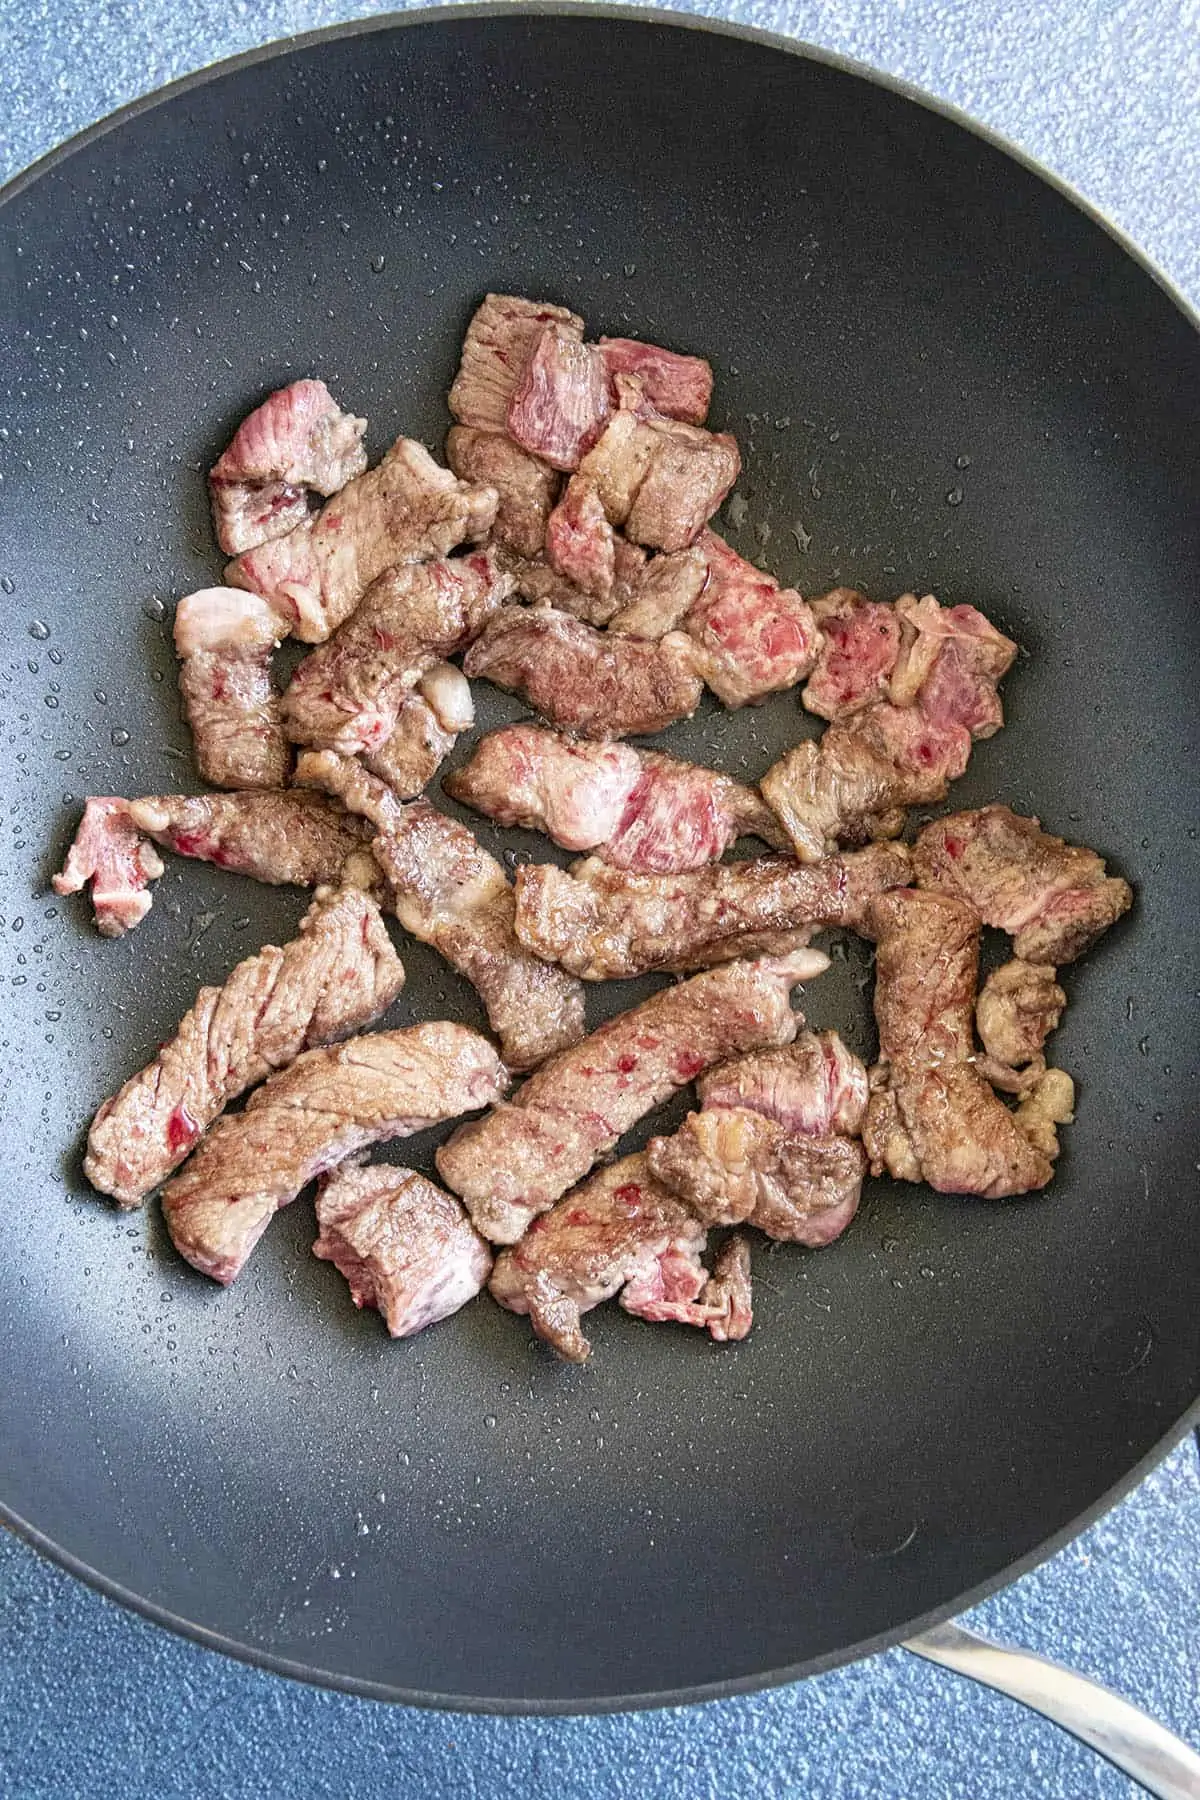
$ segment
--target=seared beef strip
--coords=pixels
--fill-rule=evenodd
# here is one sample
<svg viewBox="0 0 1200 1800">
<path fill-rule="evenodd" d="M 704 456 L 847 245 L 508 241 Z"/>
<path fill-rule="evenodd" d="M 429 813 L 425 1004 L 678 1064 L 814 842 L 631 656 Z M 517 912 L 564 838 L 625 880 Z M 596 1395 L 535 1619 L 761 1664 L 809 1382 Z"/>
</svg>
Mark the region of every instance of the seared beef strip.
<svg viewBox="0 0 1200 1800">
<path fill-rule="evenodd" d="M 392 1338 L 408 1337 L 455 1312 L 483 1288 L 492 1269 L 492 1251 L 470 1224 L 460 1203 L 420 1174 L 387 1164 L 367 1165 L 352 1157 L 321 1181 L 316 1203 L 319 1234 L 312 1250 L 315 1256 L 333 1262 L 348 1281 L 355 1306 L 378 1309 Z"/>
<path fill-rule="evenodd" d="M 646 1155 L 653 1174 L 687 1203 L 697 1216 L 711 1224 L 751 1223 L 772 1237 L 817 1248 L 829 1243 L 847 1227 L 857 1210 L 867 1159 L 858 1141 L 868 1101 L 867 1070 L 833 1032 L 805 1032 L 788 1047 L 750 1054 L 713 1072 L 697 1083 L 701 1106 L 672 1137 L 651 1139 Z"/>
<path fill-rule="evenodd" d="M 485 676 L 498 686 L 519 693 L 535 711 L 560 728 L 598 739 L 653 733 L 695 712 L 703 688 L 694 666 L 694 646 L 680 634 L 673 633 L 652 644 L 597 631 L 557 609 L 509 607 L 496 614 L 467 653 L 462 666 L 469 677 Z"/>
<path fill-rule="evenodd" d="M 660 992 L 641 1005 L 606 1022 L 581 1043 L 556 1055 L 524 1083 L 510 1104 L 454 1134 L 437 1154 L 438 1169 L 449 1186 L 462 1196 L 476 1225 L 492 1242 L 511 1243 L 647 1113 L 710 1066 L 737 1052 L 791 1041 L 797 1026 L 789 998 L 791 988 L 812 970 L 811 954 L 805 951 L 796 956 L 732 964 Z"/>
<path fill-rule="evenodd" d="M 176 1167 L 231 1100 L 307 1049 L 362 1029 L 385 1011 L 403 987 L 404 973 L 374 902 L 360 891 L 322 891 L 302 922 L 298 936 L 281 949 L 269 945 L 237 966 L 222 987 L 202 987 L 173 1039 L 163 1045 L 155 1059 L 98 1109 L 90 1129 L 84 1171 L 92 1185 L 126 1207 L 135 1206 Z"/>
<path fill-rule="evenodd" d="M 612 547 L 613 579 L 611 588 L 605 592 L 589 591 L 558 571 L 548 561 L 507 556 L 507 563 L 515 577 L 518 596 L 537 605 L 552 607 L 600 628 L 630 605 L 643 580 L 649 559 L 646 551 L 630 542 L 619 533 L 610 533 Z"/>
<path fill-rule="evenodd" d="M 838 588 L 811 603 L 820 638 L 818 658 L 801 697 L 806 710 L 833 722 L 849 716 L 866 705 L 888 697 L 889 682 L 900 652 L 901 622 L 893 606 L 872 601 L 852 589 Z"/>
<path fill-rule="evenodd" d="M 321 643 L 350 615 L 371 583 L 393 566 L 445 556 L 458 545 L 484 538 L 494 522 L 499 498 L 494 488 L 466 483 L 438 465 L 420 443 L 400 437 L 377 466 L 348 483 L 313 519 L 306 519 L 285 536 L 242 555 L 228 565 L 224 574 L 230 584 L 259 593 L 278 611 L 288 631 L 305 642 Z"/>
<path fill-rule="evenodd" d="M 642 872 L 676 872 L 700 867 L 719 858 L 741 834 L 754 834 L 777 846 L 784 842 L 777 821 L 754 790 L 725 775 L 654 752 L 640 752 L 625 744 L 572 741 L 532 723 L 506 726 L 482 738 L 469 761 L 444 779 L 445 792 L 502 824 L 542 830 L 566 850 L 596 850 L 610 865 Z"/>
<path fill-rule="evenodd" d="M 467 646 L 514 588 L 514 578 L 501 570 L 492 552 L 479 551 L 466 556 L 391 568 L 371 584 L 354 613 L 325 644 L 314 650 L 298 667 L 283 700 L 283 721 L 291 741 L 348 755 L 376 750 L 390 738 L 405 698 L 430 664 Z"/>
<path fill-rule="evenodd" d="M 575 590 L 588 597 L 594 603 L 593 612 L 608 607 L 616 582 L 616 535 L 606 516 L 596 489 L 586 481 L 576 480 L 569 485 L 568 492 L 552 512 L 548 520 L 545 543 L 546 558 L 551 568 Z"/>
<path fill-rule="evenodd" d="M 494 1297 L 511 1312 L 529 1315 L 535 1332 L 567 1360 L 583 1362 L 591 1349 L 580 1328 L 580 1314 L 619 1293 L 621 1307 L 639 1318 L 699 1325 L 720 1341 L 744 1337 L 751 1323 L 748 1252 L 736 1238 L 723 1252 L 711 1279 L 700 1261 L 708 1232 L 686 1207 L 654 1178 L 643 1155 L 632 1155 L 600 1171 L 535 1220 L 523 1238 L 497 1257 L 489 1286 Z"/>
<path fill-rule="evenodd" d="M 493 1047 L 484 1037 L 458 1024 L 440 1021 L 354 1038 L 339 1046 L 309 1050 L 254 1091 L 242 1113 L 218 1119 L 181 1172 L 166 1185 L 162 1198 L 164 1217 L 176 1248 L 196 1268 L 224 1285 L 235 1279 L 276 1210 L 292 1201 L 307 1183 L 372 1144 L 407 1135 L 491 1103 L 504 1091 L 508 1076 Z"/>
<path fill-rule="evenodd" d="M 882 1059 L 870 1076 L 873 1090 L 863 1134 L 874 1173 L 886 1169 L 900 1179 L 924 1179 L 939 1191 L 1002 1197 L 1044 1187 L 1051 1177 L 1058 1144 L 1048 1151 L 1044 1134 L 1033 1142 L 1023 1128 L 1022 1113 L 1009 1111 L 974 1064 L 972 1020 L 978 971 L 979 919 L 973 908 L 945 894 L 899 887 L 874 899 L 866 910 L 864 929 L 877 943 L 875 1006 Z M 1055 1094 L 1067 1079 L 1055 1070 L 1040 1077 Z"/>
<path fill-rule="evenodd" d="M 501 431 L 485 431 L 467 426 L 454 426 L 447 435 L 446 452 L 448 464 L 460 479 L 495 489 L 500 501 L 490 541 L 520 557 L 537 558 L 545 546 L 546 525 L 559 490 L 559 476 L 550 466 L 522 449 Z"/>
<path fill-rule="evenodd" d="M 180 684 L 200 776 L 214 786 L 236 788 L 280 788 L 287 782 L 292 756 L 281 725 L 279 699 L 271 681 L 271 656 L 285 632 L 275 611 L 262 597 L 232 587 L 200 590 L 179 600 L 174 621 L 175 649 L 181 659 Z"/>
<path fill-rule="evenodd" d="M 950 781 L 965 772 L 973 738 L 990 736 L 1003 720 L 995 685 L 1016 654 L 1016 645 L 994 630 L 983 616 L 970 607 L 940 608 L 931 596 L 919 602 L 907 595 L 895 604 L 901 624 L 901 652 L 889 683 L 892 700 L 873 702 L 832 724 L 820 740 L 800 743 L 769 771 L 760 784 L 763 796 L 779 816 L 801 861 L 816 861 L 839 843 L 895 836 L 903 827 L 905 807 L 944 799 Z"/>
<path fill-rule="evenodd" d="M 632 570 L 623 604 L 615 611 L 611 621 L 611 629 L 618 634 L 647 639 L 659 639 L 668 632 L 684 626 L 691 608 L 709 583 L 710 562 L 704 546 L 709 534 L 704 533 L 698 543 L 684 550 L 656 555 L 645 562 L 642 570 Z"/>
<path fill-rule="evenodd" d="M 976 1004 L 976 1028 L 987 1055 L 997 1063 L 1014 1070 L 1039 1062 L 1047 1036 L 1057 1027 L 1066 1004 L 1066 995 L 1056 981 L 1054 967 L 1013 959 L 992 972 L 985 981 Z"/>
<path fill-rule="evenodd" d="M 365 767 L 385 781 L 400 799 L 410 799 L 423 792 L 461 733 L 474 725 L 474 708 L 469 681 L 455 665 L 441 661 L 433 663 L 418 681 L 415 689 L 404 695 L 393 730 L 381 745 L 360 757 Z"/>
<path fill-rule="evenodd" d="M 377 887 L 380 873 L 370 853 L 368 827 L 326 796 L 286 789 L 192 796 L 170 795 L 144 797 L 124 803 L 135 829 L 177 854 L 211 863 L 271 885 Z"/>
<path fill-rule="evenodd" d="M 649 875 L 614 869 L 591 857 L 568 873 L 552 865 L 526 865 L 517 871 L 516 930 L 527 948 L 589 980 L 619 979 L 655 970 L 687 971 L 746 956 L 780 952 L 802 945 L 816 927 L 834 925 L 858 929 L 867 902 L 877 893 L 908 880 L 909 854 L 904 845 L 886 844 L 803 867 L 789 858 L 766 856 L 724 863 L 677 875 Z"/>
<path fill-rule="evenodd" d="M 562 307 L 513 296 L 489 294 L 471 319 L 464 342 L 460 367 L 447 399 L 450 412 L 460 424 L 491 432 L 506 433 L 511 399 L 545 326 L 555 323 L 581 343 L 584 329 L 584 320 Z"/>
<path fill-rule="evenodd" d="M 89 798 L 61 871 L 52 878 L 53 891 L 60 896 L 76 893 L 89 883 L 96 927 L 104 936 L 114 937 L 138 925 L 153 904 L 148 884 L 162 875 L 164 864 L 130 817 L 130 803 L 124 799 L 110 796 Z"/>
<path fill-rule="evenodd" d="M 329 752 L 309 753 L 298 759 L 297 780 L 335 794 L 376 829 L 372 849 L 389 885 L 389 902 L 405 930 L 433 947 L 477 989 L 510 1068 L 526 1069 L 583 1037 L 583 992 L 576 980 L 540 961 L 517 941 L 514 929 L 515 898 L 504 869 L 462 825 L 421 800 L 403 806 L 383 783 L 353 762 Z"/>
<path fill-rule="evenodd" d="M 570 503 L 572 495 L 585 488 L 595 492 L 610 525 L 622 528 L 632 541 L 656 550 L 677 551 L 689 546 L 725 500 L 741 469 L 740 455 L 734 438 L 664 417 L 646 404 L 636 378 L 623 378 L 622 403 L 569 481 L 560 508 Z"/>
<path fill-rule="evenodd" d="M 301 379 L 273 393 L 245 419 L 208 476 L 215 531 L 222 550 L 232 556 L 283 535 L 308 517 L 308 492 L 330 497 L 367 468 L 361 441 L 367 423 L 340 410 L 322 380 Z"/>
<path fill-rule="evenodd" d="M 1012 935 L 1015 956 L 1027 962 L 1062 966 L 1087 950 L 1132 905 L 1132 890 L 1123 879 L 1107 876 L 1105 862 L 1092 850 L 1074 846 L 1042 830 L 1036 818 L 1024 818 L 1001 804 L 939 818 L 921 830 L 914 849 L 914 867 L 919 885 L 939 888 L 968 900 L 986 923 Z"/>
<path fill-rule="evenodd" d="M 660 415 L 697 426 L 705 424 L 711 400 L 713 380 L 711 365 L 700 357 L 668 351 L 658 346 L 632 339 L 600 337 L 599 348 L 612 381 L 618 376 L 636 377 L 647 401 Z"/>
<path fill-rule="evenodd" d="M 507 433 L 519 446 L 561 471 L 573 471 L 599 436 L 610 411 L 609 374 L 603 353 L 595 346 L 582 343 L 572 326 L 553 320 L 545 324 L 533 344 L 510 399 L 507 417 Z"/>
</svg>

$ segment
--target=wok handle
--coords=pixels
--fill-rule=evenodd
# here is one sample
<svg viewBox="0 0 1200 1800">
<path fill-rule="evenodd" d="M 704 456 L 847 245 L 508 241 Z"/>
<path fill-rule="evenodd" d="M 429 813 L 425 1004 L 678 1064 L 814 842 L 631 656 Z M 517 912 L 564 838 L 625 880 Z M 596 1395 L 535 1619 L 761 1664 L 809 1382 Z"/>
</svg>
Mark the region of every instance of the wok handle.
<svg viewBox="0 0 1200 1800">
<path fill-rule="evenodd" d="M 1032 1653 L 993 1643 L 952 1622 L 945 1622 L 905 1642 L 905 1649 L 1001 1692 L 1042 1714 L 1096 1750 L 1159 1800 L 1200 1800 L 1200 1757 L 1183 1742 L 1136 1707 L 1098 1683 Z"/>
</svg>

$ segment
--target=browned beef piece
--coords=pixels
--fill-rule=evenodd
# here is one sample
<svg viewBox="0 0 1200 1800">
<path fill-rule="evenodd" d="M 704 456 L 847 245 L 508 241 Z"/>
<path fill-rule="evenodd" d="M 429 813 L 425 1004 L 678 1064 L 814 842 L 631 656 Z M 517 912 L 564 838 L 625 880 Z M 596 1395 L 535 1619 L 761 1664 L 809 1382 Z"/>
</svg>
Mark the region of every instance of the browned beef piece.
<svg viewBox="0 0 1200 1800">
<path fill-rule="evenodd" d="M 480 740 L 470 760 L 447 777 L 443 785 L 450 796 L 503 824 L 542 830 L 566 850 L 594 850 L 613 866 L 644 872 L 675 872 L 702 866 L 719 858 L 741 834 L 755 834 L 776 845 L 783 842 L 778 823 L 754 790 L 718 772 L 623 744 L 573 741 L 534 724 L 522 723 L 501 728 Z"/>
<path fill-rule="evenodd" d="M 556 725 L 585 737 L 601 739 L 653 733 L 695 712 L 703 686 L 693 666 L 693 645 L 679 634 L 669 634 L 655 643 L 611 636 L 553 608 L 508 607 L 496 614 L 465 656 L 463 668 L 469 677 L 484 676 L 499 686 L 520 694 L 534 710 Z"/>
<path fill-rule="evenodd" d="M 389 885 L 389 903 L 406 931 L 432 946 L 477 989 L 510 1068 L 527 1069 L 583 1036 L 583 992 L 576 980 L 540 961 L 517 941 L 514 929 L 515 898 L 504 869 L 462 825 L 421 800 L 403 806 L 383 783 L 353 762 L 325 751 L 301 756 L 296 779 L 334 793 L 374 828 L 373 851 Z"/>
<path fill-rule="evenodd" d="M 868 1100 L 867 1071 L 832 1032 L 803 1032 L 786 1048 L 754 1053 L 723 1066 L 698 1082 L 702 1110 L 689 1116 L 676 1135 L 651 1139 L 646 1155 L 653 1174 L 683 1199 L 697 1216 L 711 1224 L 751 1223 L 771 1237 L 819 1247 L 829 1243 L 847 1227 L 857 1210 L 867 1159 L 858 1141 Z"/>
<path fill-rule="evenodd" d="M 232 556 L 283 535 L 307 518 L 309 492 L 329 497 L 367 467 L 361 440 L 367 423 L 340 410 L 322 380 L 303 379 L 273 393 L 245 419 L 210 473 L 209 484 L 215 530 L 221 549 Z"/>
<path fill-rule="evenodd" d="M 972 1022 L 978 971 L 979 919 L 973 908 L 947 895 L 908 888 L 878 896 L 866 910 L 865 928 L 877 943 L 875 1006 L 882 1058 L 871 1076 L 873 1090 L 863 1134 L 874 1173 L 886 1170 L 902 1180 L 924 1179 L 938 1190 L 996 1198 L 1044 1187 L 1051 1177 L 1058 1144 L 1026 1134 L 1024 1117 L 1004 1105 L 975 1066 Z M 1056 1088 L 1069 1079 L 1050 1070 L 1041 1079 Z"/>
<path fill-rule="evenodd" d="M 648 560 L 641 571 L 634 572 L 627 603 L 611 619 L 611 629 L 620 634 L 654 640 L 684 625 L 689 611 L 709 582 L 709 558 L 699 543 L 681 551 L 656 555 Z"/>
<path fill-rule="evenodd" d="M 616 535 L 606 516 L 597 491 L 589 482 L 578 480 L 571 483 L 567 493 L 551 514 L 548 522 L 545 543 L 547 561 L 553 570 L 602 609 L 611 601 L 616 581 Z"/>
<path fill-rule="evenodd" d="M 798 858 L 815 861 L 838 844 L 894 836 L 903 828 L 905 807 L 943 800 L 951 781 L 965 772 L 973 738 L 990 736 L 1003 721 L 996 685 L 1018 650 L 971 607 L 940 608 L 931 595 L 920 601 L 905 595 L 894 607 L 901 626 L 901 652 L 889 678 L 889 699 L 869 703 L 832 724 L 820 740 L 800 743 L 773 767 L 759 785 L 788 832 Z"/>
<path fill-rule="evenodd" d="M 552 865 L 527 865 L 517 871 L 516 928 L 521 941 L 537 954 L 591 980 L 619 979 L 658 969 L 682 972 L 750 955 L 777 953 L 802 944 L 816 927 L 835 925 L 857 929 L 868 901 L 876 894 L 908 879 L 908 850 L 889 843 L 803 867 L 789 858 L 766 856 L 718 864 L 677 875 L 640 874 L 612 868 L 592 857 L 568 873 Z"/>
<path fill-rule="evenodd" d="M 603 1169 L 534 1221 L 524 1238 L 498 1256 L 489 1286 L 493 1295 L 506 1309 L 529 1316 L 535 1332 L 567 1360 L 582 1362 L 591 1350 L 580 1328 L 580 1314 L 617 1294 L 624 1310 L 648 1320 L 687 1323 L 705 1328 L 719 1341 L 744 1337 L 750 1326 L 749 1258 L 745 1246 L 733 1240 L 710 1279 L 700 1260 L 708 1233 L 687 1208 L 652 1176 L 642 1155 L 633 1155 Z"/>
<path fill-rule="evenodd" d="M 162 875 L 164 864 L 130 817 L 130 802 L 118 797 L 89 797 L 62 869 L 52 880 L 53 891 L 61 896 L 77 893 L 89 883 L 96 927 L 104 936 L 114 937 L 138 925 L 153 904 L 148 884 Z"/>
<path fill-rule="evenodd" d="M 551 1059 L 520 1087 L 511 1104 L 453 1135 L 436 1155 L 441 1176 L 465 1201 L 476 1226 L 494 1243 L 511 1243 L 602 1157 L 637 1120 L 709 1067 L 740 1051 L 789 1042 L 797 1030 L 788 995 L 810 967 L 806 952 L 799 958 L 780 958 L 730 965 L 686 981 L 611 1019 L 581 1043 Z"/>
<path fill-rule="evenodd" d="M 359 891 L 322 892 L 301 923 L 299 936 L 281 949 L 269 945 L 237 966 L 222 987 L 202 987 L 173 1039 L 163 1045 L 154 1060 L 97 1110 L 89 1135 L 84 1171 L 92 1185 L 127 1207 L 136 1205 L 178 1165 L 230 1101 L 305 1050 L 362 1029 L 385 1011 L 403 987 L 404 973 L 374 901 Z"/>
<path fill-rule="evenodd" d="M 560 471 L 573 471 L 602 431 L 610 410 L 608 369 L 602 352 L 595 346 L 582 343 L 572 325 L 553 320 L 545 324 L 534 342 L 511 396 L 507 416 L 507 432 L 516 443 Z"/>
<path fill-rule="evenodd" d="M 601 337 L 599 344 L 611 381 L 618 376 L 634 377 L 639 381 L 646 401 L 663 416 L 699 426 L 705 423 L 711 401 L 713 381 L 711 366 L 702 358 L 666 350 L 658 346 L 631 339 Z"/>
<path fill-rule="evenodd" d="M 223 794 L 149 796 L 123 803 L 136 830 L 178 855 L 205 861 L 272 885 L 376 887 L 381 876 L 370 851 L 370 828 L 327 796 L 287 789 Z"/>
<path fill-rule="evenodd" d="M 900 652 L 901 623 L 893 606 L 868 600 L 864 595 L 848 588 L 838 588 L 811 603 L 820 636 L 818 658 L 801 697 L 806 710 L 832 721 L 845 718 L 872 702 L 887 698 L 889 682 Z"/>
<path fill-rule="evenodd" d="M 740 457 L 734 437 L 662 417 L 644 404 L 639 390 L 626 395 L 595 444 L 582 458 L 559 506 L 567 505 L 573 492 L 584 486 L 595 491 L 611 526 L 621 527 L 632 541 L 650 548 L 676 552 L 689 546 L 725 500 L 741 469 Z"/>
<path fill-rule="evenodd" d="M 235 1279 L 276 1210 L 292 1201 L 307 1183 L 369 1145 L 415 1133 L 443 1120 L 486 1106 L 503 1092 L 508 1077 L 493 1047 L 481 1035 L 457 1024 L 439 1021 L 350 1039 L 346 1044 L 307 1051 L 255 1090 L 242 1113 L 219 1119 L 181 1171 L 164 1187 L 163 1212 L 175 1246 L 193 1266 L 224 1285 Z"/>
<path fill-rule="evenodd" d="M 507 561 L 515 577 L 519 596 L 538 605 L 549 606 L 599 628 L 630 605 L 643 579 L 648 559 L 647 551 L 632 544 L 619 533 L 612 533 L 613 583 L 608 592 L 587 591 L 543 560 L 508 556 Z"/>
<path fill-rule="evenodd" d="M 584 329 L 583 320 L 563 307 L 513 296 L 488 294 L 469 324 L 463 346 L 461 364 L 447 400 L 451 414 L 462 425 L 494 432 L 506 432 L 511 399 L 545 326 L 556 323 L 581 343 Z"/>
<path fill-rule="evenodd" d="M 474 724 L 474 710 L 469 681 L 455 665 L 440 661 L 432 664 L 413 689 L 404 696 L 393 730 L 377 749 L 362 754 L 361 761 L 370 772 L 381 777 L 400 799 L 413 798 L 424 790 L 460 735 Z"/>
<path fill-rule="evenodd" d="M 1010 933 L 1016 957 L 1027 962 L 1062 966 L 1087 950 L 1132 905 L 1132 890 L 1123 879 L 1107 876 L 1105 862 L 1092 850 L 1074 846 L 1042 830 L 1036 818 L 1025 818 L 1000 804 L 935 820 L 920 832 L 914 851 L 914 867 L 919 884 L 959 895 L 974 907 L 985 923 Z"/>
<path fill-rule="evenodd" d="M 457 1311 L 484 1287 L 492 1267 L 491 1250 L 471 1225 L 460 1203 L 420 1174 L 387 1164 L 365 1165 L 358 1159 L 349 1159 L 321 1182 L 316 1204 L 319 1234 L 312 1250 L 317 1257 L 331 1261 L 347 1279 L 355 1306 L 378 1309 L 392 1338 L 408 1337 Z"/>
<path fill-rule="evenodd" d="M 976 1025 L 987 1056 L 1002 1066 L 1015 1070 L 1041 1063 L 1045 1041 L 1058 1024 L 1066 1004 L 1066 995 L 1056 981 L 1054 967 L 1013 959 L 992 972 L 985 981 L 976 1005 Z"/>
<path fill-rule="evenodd" d="M 429 665 L 467 646 L 514 588 L 514 578 L 501 569 L 493 553 L 481 551 L 465 556 L 391 568 L 372 583 L 352 616 L 298 666 L 283 700 L 283 723 L 292 742 L 348 755 L 378 750 L 393 733 L 403 702 Z"/>
<path fill-rule="evenodd" d="M 288 781 L 292 755 L 282 729 L 278 696 L 271 680 L 271 654 L 285 633 L 276 613 L 262 597 L 232 588 L 204 589 L 180 599 L 176 611 L 173 636 L 180 661 L 180 684 L 200 776 L 214 786 L 236 788 L 280 788 Z"/>
<path fill-rule="evenodd" d="M 448 434 L 446 448 L 448 465 L 460 479 L 496 490 L 500 500 L 490 540 L 523 558 L 538 558 L 545 546 L 546 524 L 557 497 L 560 481 L 557 472 L 542 460 L 524 450 L 502 431 L 485 431 L 467 426 L 454 426 Z"/>
<path fill-rule="evenodd" d="M 684 628 L 697 648 L 697 665 L 706 683 L 728 707 L 761 703 L 769 695 L 795 685 L 813 666 L 819 642 L 811 609 L 794 589 L 781 589 L 776 581 L 737 555 L 715 532 L 704 530 L 696 543 L 706 561 L 706 581 L 685 616 Z"/>
<path fill-rule="evenodd" d="M 260 594 L 278 611 L 289 632 L 306 642 L 321 643 L 350 615 L 371 583 L 393 566 L 446 556 L 459 545 L 481 540 L 491 529 L 500 499 L 494 488 L 465 483 L 437 464 L 420 443 L 400 437 L 377 466 L 348 483 L 320 512 L 277 540 L 241 555 L 225 568 L 228 583 Z"/>
</svg>

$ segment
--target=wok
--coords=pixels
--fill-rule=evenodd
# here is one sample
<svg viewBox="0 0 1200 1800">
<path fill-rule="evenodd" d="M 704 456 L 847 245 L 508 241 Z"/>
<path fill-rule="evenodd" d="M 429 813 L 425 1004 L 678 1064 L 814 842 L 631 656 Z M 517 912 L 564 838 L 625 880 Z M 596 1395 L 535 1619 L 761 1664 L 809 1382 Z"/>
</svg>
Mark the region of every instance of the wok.
<svg viewBox="0 0 1200 1800">
<path fill-rule="evenodd" d="M 589 10 L 469 11 L 343 28 L 239 59 L 129 108 L 18 178 L 0 207 L 3 297 L 4 816 L 0 1497 L 6 1518 L 70 1568 L 162 1622 L 276 1669 L 374 1695 L 482 1708 L 578 1709 L 717 1695 L 818 1670 L 905 1637 L 1028 1569 L 1127 1489 L 1184 1430 L 1198 1391 L 1196 872 L 1200 341 L 1178 298 L 1070 195 L 959 120 L 846 66 L 744 31 Z M 221 1293 L 177 1262 L 156 1214 L 114 1218 L 82 1181 L 80 1137 L 93 1108 L 169 1034 L 199 984 L 295 928 L 305 897 L 175 863 L 144 926 L 112 944 L 47 887 L 86 794 L 195 787 L 174 686 L 169 602 L 217 573 L 200 474 L 262 391 L 309 371 L 370 420 L 374 453 L 401 429 L 438 444 L 462 326 L 486 287 L 567 300 L 599 331 L 640 335 L 710 355 L 719 372 L 715 417 L 740 435 L 746 463 L 732 540 L 809 593 L 846 580 L 884 597 L 912 588 L 978 604 L 1027 651 L 1006 684 L 1007 730 L 977 748 L 954 805 L 1002 798 L 1105 854 L 1138 888 L 1135 913 L 1076 969 L 1055 1055 L 1079 1082 L 1079 1118 L 1048 1194 L 996 1205 L 876 1182 L 850 1232 L 827 1252 L 759 1251 L 754 1334 L 738 1348 L 602 1311 L 586 1369 L 555 1365 L 518 1320 L 483 1300 L 415 1342 L 394 1346 L 314 1258 L 307 1200 L 281 1214 L 236 1289 Z M 753 777 L 811 724 L 787 695 L 757 713 L 709 709 L 663 742 Z M 870 1051 L 866 952 L 852 946 L 802 1004 Z M 431 953 L 406 945 L 409 985 L 389 1024 L 442 1013 L 478 1020 L 475 998 Z M 636 984 L 591 995 L 595 1019 L 650 990 Z M 484 727 L 519 710 L 481 689 Z M 433 1137 L 402 1152 L 428 1169 Z"/>
</svg>

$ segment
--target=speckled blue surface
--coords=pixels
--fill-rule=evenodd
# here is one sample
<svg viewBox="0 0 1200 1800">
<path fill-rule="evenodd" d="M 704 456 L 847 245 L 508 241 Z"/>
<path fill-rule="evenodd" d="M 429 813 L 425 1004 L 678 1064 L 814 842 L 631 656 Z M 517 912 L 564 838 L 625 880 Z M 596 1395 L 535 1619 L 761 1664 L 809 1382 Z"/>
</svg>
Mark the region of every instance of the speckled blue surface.
<svg viewBox="0 0 1200 1800">
<path fill-rule="evenodd" d="M 0 1539 L 0 1800 L 58 1796 L 337 1796 L 339 1800 L 449 1796 L 570 1800 L 590 1796 L 762 1797 L 1035 1800 L 1127 1795 L 1132 1785 L 1070 1740 L 1018 1707 L 898 1651 L 795 1687 L 693 1709 L 588 1720 L 541 1721 L 429 1715 L 307 1689 L 221 1659 L 122 1612 L 9 1538 Z M 1067 178 L 1142 245 L 1195 302 L 1200 299 L 1200 7 L 1196 0 L 1078 0 L 1069 8 L 997 0 L 738 0 L 696 7 L 801 37 L 902 76 L 980 117 Z M 1064 1660 L 1118 1688 L 1186 1736 L 1200 1743 L 1200 1463 L 1189 1439 L 1131 1497 L 1063 1553 L 971 1615 L 979 1628 Z M 87 6 L 80 0 L 0 0 L 6 72 L 0 175 L 7 175 L 115 106 L 205 63 L 277 37 L 388 8 L 323 0 L 156 0 Z"/>
</svg>

